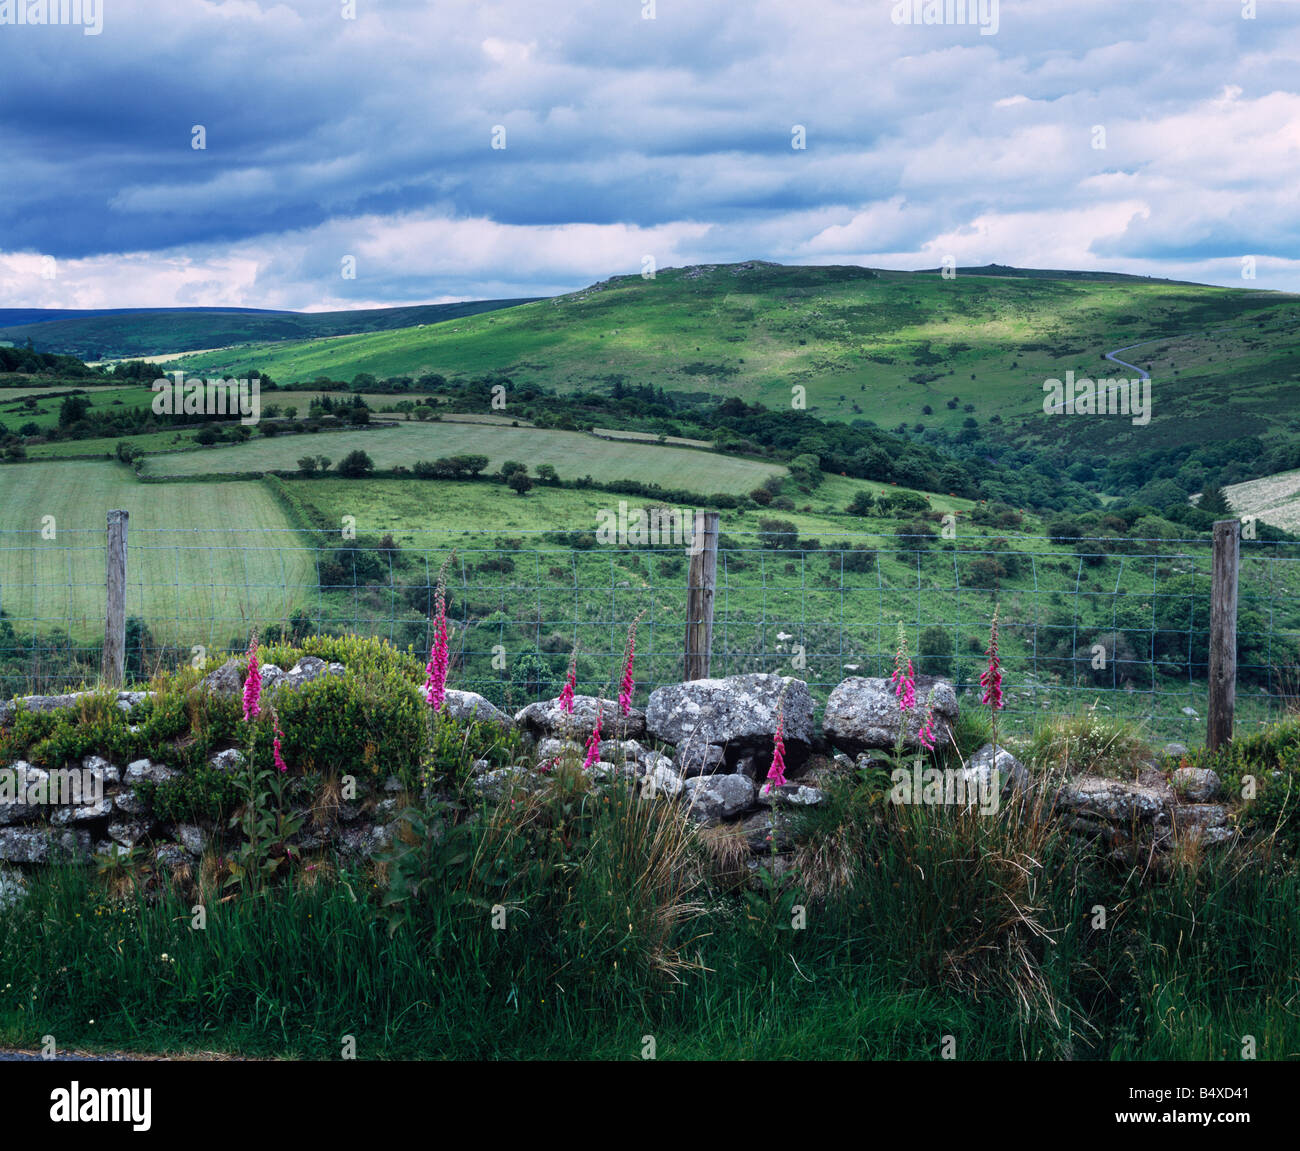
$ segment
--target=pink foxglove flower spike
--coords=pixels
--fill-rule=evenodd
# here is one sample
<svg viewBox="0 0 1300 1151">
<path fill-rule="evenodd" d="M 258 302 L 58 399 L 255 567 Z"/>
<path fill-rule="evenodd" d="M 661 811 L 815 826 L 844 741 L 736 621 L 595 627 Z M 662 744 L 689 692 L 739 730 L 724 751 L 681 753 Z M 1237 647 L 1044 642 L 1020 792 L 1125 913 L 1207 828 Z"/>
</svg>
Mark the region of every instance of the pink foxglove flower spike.
<svg viewBox="0 0 1300 1151">
<path fill-rule="evenodd" d="M 243 702 L 244 719 L 247 723 L 260 715 L 260 701 L 262 681 L 258 659 L 258 638 L 255 631 L 251 637 L 248 653 L 248 670 L 244 685 Z"/>
<path fill-rule="evenodd" d="M 595 725 L 586 747 L 586 753 L 583 768 L 589 771 L 599 760 L 601 725 L 601 721 L 603 713 L 603 700 L 598 700 Z"/>
</svg>

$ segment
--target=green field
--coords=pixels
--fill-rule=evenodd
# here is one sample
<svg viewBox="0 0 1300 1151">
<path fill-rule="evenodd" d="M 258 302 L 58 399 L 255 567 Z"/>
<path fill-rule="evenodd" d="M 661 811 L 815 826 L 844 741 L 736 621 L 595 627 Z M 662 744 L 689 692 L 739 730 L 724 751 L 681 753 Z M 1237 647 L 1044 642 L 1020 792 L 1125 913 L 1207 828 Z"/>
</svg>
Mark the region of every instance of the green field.
<svg viewBox="0 0 1300 1151">
<path fill-rule="evenodd" d="M 14 430 L 31 423 L 42 432 L 57 425 L 61 404 L 69 391 L 83 390 L 93 412 L 126 406 L 134 409 L 150 407 L 154 396 L 149 388 L 139 386 L 95 387 L 83 388 L 78 382 L 49 388 L 0 389 L 0 424 Z"/>
<path fill-rule="evenodd" d="M 552 464 L 563 479 L 578 479 L 589 474 L 596 482 L 625 479 L 708 493 L 746 493 L 770 476 L 786 474 L 783 466 L 682 448 L 616 443 L 580 433 L 452 422 L 411 423 L 369 430 L 286 435 L 256 439 L 244 444 L 145 458 L 145 476 L 183 476 L 296 470 L 298 458 L 308 455 L 327 455 L 335 464 L 352 450 L 363 449 L 380 469 L 412 465 L 418 461 L 469 453 L 488 455 L 490 471 L 511 459 L 526 463 L 534 473 L 538 464 Z"/>
<path fill-rule="evenodd" d="M 1085 563 L 1074 553 L 1096 545 L 1053 546 L 1040 539 L 998 534 L 968 523 L 969 503 L 931 497 L 936 510 L 959 512 L 956 540 L 917 546 L 900 520 L 851 517 L 840 511 L 858 482 L 832 477 L 806 496 L 797 512 L 724 511 L 715 612 L 713 675 L 777 670 L 806 680 L 820 699 L 847 675 L 889 675 L 897 622 L 909 629 L 913 653 L 922 630 L 938 627 L 946 656 L 921 668 L 973 684 L 982 670 L 993 608 L 999 605 L 1010 696 L 1007 724 L 1022 730 L 1042 716 L 1087 708 L 1126 717 L 1160 736 L 1198 742 L 1204 737 L 1204 664 L 1189 683 L 1185 656 L 1189 646 L 1203 651 L 1209 553 L 1206 547 L 1169 544 L 1156 559 L 1125 548 Z M 427 613 L 436 573 L 455 549 L 450 575 L 461 683 L 492 696 L 500 690 L 502 673 L 489 665 L 493 651 L 542 654 L 557 692 L 572 645 L 584 652 L 579 674 L 587 691 L 605 692 L 629 620 L 644 610 L 642 664 L 647 682 L 667 682 L 680 675 L 687 569 L 683 547 L 600 547 L 594 538 L 602 509 L 645 508 L 649 502 L 598 491 L 539 489 L 520 501 L 496 484 L 325 479 L 287 484 L 325 530 L 317 538 L 326 546 L 345 516 L 354 516 L 360 551 L 346 551 L 311 608 L 318 627 L 377 635 L 422 649 L 429 643 Z M 1243 730 L 1273 717 L 1260 693 L 1260 660 L 1294 671 L 1300 628 L 1298 567 L 1247 549 L 1243 554 L 1238 720 Z M 771 550 L 757 533 L 772 515 L 795 525 L 801 542 L 795 551 Z M 1099 641 L 1115 661 L 1097 673 L 1089 662 Z M 797 644 L 806 652 L 803 667 L 791 662 Z M 388 534 L 396 550 L 372 550 Z M 1041 524 L 1027 519 L 1024 532 L 1041 532 Z"/>
<path fill-rule="evenodd" d="M 436 531 L 447 546 L 479 546 L 494 533 L 597 531 L 600 509 L 617 510 L 620 499 L 632 508 L 649 506 L 652 501 L 602 490 L 537 487 L 521 499 L 502 484 L 483 482 L 422 481 L 380 478 L 357 481 L 331 477 L 292 482 L 292 489 L 333 523 L 343 514 L 356 515 L 358 532 L 376 535 L 391 534 L 399 544 L 412 543 Z M 902 528 L 900 521 L 850 516 L 844 510 L 858 489 L 877 493 L 898 491 L 890 486 L 840 477 L 829 477 L 815 489 L 800 496 L 795 511 L 729 510 L 722 513 L 721 530 L 725 533 L 759 532 L 761 520 L 774 518 L 793 523 L 801 537 L 829 541 L 870 532 L 873 538 Z M 959 520 L 973 506 L 969 500 L 933 495 L 929 502 L 936 511 L 957 513 Z M 970 529 L 973 535 L 983 537 L 980 529 Z"/>
<path fill-rule="evenodd" d="M 258 483 L 140 485 L 125 466 L 109 463 L 63 461 L 10 465 L 0 469 L 0 605 L 20 627 L 65 631 L 80 640 L 98 640 L 103 634 L 105 604 L 104 547 L 107 511 L 123 508 L 130 512 L 127 611 L 146 620 L 157 639 L 181 645 L 225 643 L 259 620 L 285 617 L 315 583 L 314 563 L 289 528 L 287 518 L 271 495 Z M 45 516 L 54 516 L 55 539 L 40 538 Z M 263 529 L 280 529 L 262 537 Z"/>
<path fill-rule="evenodd" d="M 26 450 L 28 458 L 32 460 L 98 457 L 113 458 L 117 445 L 123 440 L 122 436 L 108 436 L 83 439 L 70 439 L 31 444 Z M 148 433 L 129 437 L 131 447 L 144 452 L 161 452 L 192 449 L 196 447 L 194 437 L 198 429 L 178 429 Z"/>
</svg>

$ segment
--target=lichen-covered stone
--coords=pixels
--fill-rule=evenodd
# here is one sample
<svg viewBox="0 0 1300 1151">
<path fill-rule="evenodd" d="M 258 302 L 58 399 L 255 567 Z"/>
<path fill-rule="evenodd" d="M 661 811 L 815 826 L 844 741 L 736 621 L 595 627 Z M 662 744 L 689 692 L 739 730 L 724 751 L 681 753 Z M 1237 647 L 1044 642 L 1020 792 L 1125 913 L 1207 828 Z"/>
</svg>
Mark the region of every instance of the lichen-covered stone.
<svg viewBox="0 0 1300 1151">
<path fill-rule="evenodd" d="M 663 686 L 652 692 L 646 712 L 646 728 L 654 737 L 676 746 L 679 766 L 700 775 L 707 770 L 710 746 L 724 748 L 729 761 L 733 762 L 748 753 L 770 751 L 780 715 L 784 717 L 783 734 L 788 764 L 797 765 L 808 756 L 814 736 L 814 701 L 804 681 L 772 674 L 755 673 L 716 679 L 705 679 Z M 694 767 L 698 758 L 703 766 Z"/>
<path fill-rule="evenodd" d="M 915 682 L 916 708 L 904 718 L 893 686 L 888 679 L 877 677 L 854 677 L 844 680 L 831 692 L 823 717 L 823 729 L 827 739 L 834 747 L 853 755 L 872 749 L 894 748 L 902 728 L 904 748 L 920 748 L 917 734 L 930 704 L 934 706 L 936 743 L 947 745 L 951 728 L 958 718 L 958 704 L 955 689 L 949 681 L 937 677 L 917 676 Z"/>
</svg>

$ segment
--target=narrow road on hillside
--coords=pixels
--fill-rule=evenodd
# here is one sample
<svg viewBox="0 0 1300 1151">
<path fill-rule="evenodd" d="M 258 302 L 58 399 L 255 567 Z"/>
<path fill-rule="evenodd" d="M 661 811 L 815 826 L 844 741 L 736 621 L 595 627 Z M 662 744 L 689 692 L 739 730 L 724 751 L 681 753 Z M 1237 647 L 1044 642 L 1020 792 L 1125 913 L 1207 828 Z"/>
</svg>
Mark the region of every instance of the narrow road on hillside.
<svg viewBox="0 0 1300 1151">
<path fill-rule="evenodd" d="M 1219 335 L 1248 325 L 1235 325 L 1206 332 L 1185 333 L 1178 335 L 1156 338 L 1127 345 L 1102 354 L 1105 359 L 1140 373 L 1140 378 L 1144 380 L 1150 379 L 1149 373 L 1141 367 L 1118 358 L 1118 353 L 1153 344 L 1207 335 Z"/>
<path fill-rule="evenodd" d="M 1164 342 L 1160 340 L 1150 340 L 1118 348 L 1104 353 L 1104 358 L 1119 365 L 1140 373 L 1140 378 L 1144 380 L 1150 379 L 1149 372 L 1137 365 L 1118 359 L 1118 353 L 1128 351 L 1146 344 Z"/>
</svg>

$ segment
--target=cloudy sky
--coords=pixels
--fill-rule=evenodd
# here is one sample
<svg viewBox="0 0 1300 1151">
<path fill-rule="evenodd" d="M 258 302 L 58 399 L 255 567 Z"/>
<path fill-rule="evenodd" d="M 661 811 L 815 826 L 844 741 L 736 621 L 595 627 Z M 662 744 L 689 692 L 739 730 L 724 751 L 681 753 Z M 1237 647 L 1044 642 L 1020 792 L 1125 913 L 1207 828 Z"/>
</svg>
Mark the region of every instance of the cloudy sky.
<svg viewBox="0 0 1300 1151">
<path fill-rule="evenodd" d="M 852 263 L 900 269 L 988 263 L 1120 271 L 1300 291 L 1300 2 L 1276 0 L 1001 0 L 993 35 L 974 25 L 898 24 L 893 0 L 654 0 L 600 0 L 352 0 L 286 0 L 100 0 L 102 28 L 11 23 L 15 0 L 0 0 L 0 307 L 220 305 L 308 309 L 553 294 L 644 267 L 761 258 L 787 263 Z M 1242 280 L 1245 256 L 1255 257 L 1256 280 Z"/>
</svg>

